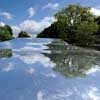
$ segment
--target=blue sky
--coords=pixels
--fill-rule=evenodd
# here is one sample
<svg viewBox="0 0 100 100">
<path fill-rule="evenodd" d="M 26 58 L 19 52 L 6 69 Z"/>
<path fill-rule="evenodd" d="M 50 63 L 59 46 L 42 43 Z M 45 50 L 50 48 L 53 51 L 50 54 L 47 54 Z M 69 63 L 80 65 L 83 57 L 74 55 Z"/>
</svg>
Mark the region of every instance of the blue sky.
<svg viewBox="0 0 100 100">
<path fill-rule="evenodd" d="M 41 30 L 41 32 L 44 28 L 49 26 L 53 21 L 54 21 L 53 16 L 58 10 L 70 4 L 74 4 L 79 3 L 82 5 L 87 6 L 89 6 L 93 8 L 98 9 L 99 12 L 100 5 L 100 1 L 98 0 L 0 0 L 0 23 L 8 24 L 8 25 L 12 26 L 12 27 L 16 32 L 22 30 L 32 33 L 38 33 L 38 30 Z M 22 25 L 25 26 L 23 29 Z M 35 27 L 35 29 L 33 28 L 31 27 Z M 43 25 L 43 26 L 40 25 L 44 24 Z M 47 23 L 47 26 L 46 25 Z"/>
</svg>

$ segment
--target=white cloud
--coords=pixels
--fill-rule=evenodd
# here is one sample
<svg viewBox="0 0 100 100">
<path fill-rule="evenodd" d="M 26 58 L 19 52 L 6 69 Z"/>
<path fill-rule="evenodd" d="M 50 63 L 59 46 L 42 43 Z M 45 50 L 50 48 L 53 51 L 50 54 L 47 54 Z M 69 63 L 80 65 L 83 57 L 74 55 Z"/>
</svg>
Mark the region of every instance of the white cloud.
<svg viewBox="0 0 100 100">
<path fill-rule="evenodd" d="M 31 20 L 29 19 L 25 20 L 18 25 L 19 26 L 12 26 L 12 27 L 14 34 L 19 34 L 17 33 L 22 30 L 22 31 L 26 31 L 27 32 L 31 34 L 29 35 L 33 35 L 31 36 L 36 37 L 36 34 L 41 32 L 42 31 L 46 28 L 50 26 L 54 21 L 56 21 L 54 17 L 45 17 L 39 21 Z M 15 35 L 15 36 L 16 36 L 17 35 Z"/>
<path fill-rule="evenodd" d="M 5 26 L 5 23 L 4 22 L 0 22 L 0 26 Z"/>
<path fill-rule="evenodd" d="M 13 18 L 11 13 L 7 12 L 0 12 L 0 16 L 1 16 L 9 20 Z"/>
<path fill-rule="evenodd" d="M 29 18 L 33 17 L 35 14 L 35 9 L 32 7 L 31 6 L 28 10 L 28 12 Z"/>
<path fill-rule="evenodd" d="M 59 4 L 57 3 L 49 3 L 42 8 L 44 9 L 58 9 L 59 8 Z"/>
<path fill-rule="evenodd" d="M 12 28 L 14 35 L 13 33 L 14 37 L 17 37 L 19 33 L 21 30 L 18 26 L 12 26 Z"/>
<path fill-rule="evenodd" d="M 91 13 L 92 13 L 97 16 L 100 16 L 100 9 L 92 8 L 91 9 Z"/>
<path fill-rule="evenodd" d="M 19 25 L 21 29 L 30 33 L 34 33 L 38 31 L 40 27 L 38 22 L 37 22 L 33 20 L 26 20 L 24 21 Z"/>
</svg>

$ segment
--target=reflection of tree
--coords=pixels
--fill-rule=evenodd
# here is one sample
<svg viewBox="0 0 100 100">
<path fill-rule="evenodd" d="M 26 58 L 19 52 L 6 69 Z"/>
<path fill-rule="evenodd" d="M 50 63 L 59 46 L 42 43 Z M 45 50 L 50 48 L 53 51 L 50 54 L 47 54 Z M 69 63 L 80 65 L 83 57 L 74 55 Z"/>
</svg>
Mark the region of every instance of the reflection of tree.
<svg viewBox="0 0 100 100">
<path fill-rule="evenodd" d="M 47 56 L 55 63 L 56 63 L 56 66 L 52 69 L 55 71 L 59 72 L 63 75 L 67 77 L 71 77 L 82 76 L 86 75 L 86 72 L 96 65 L 96 59 L 100 58 L 99 57 L 99 55 L 95 52 L 93 50 L 89 50 L 85 49 L 72 46 L 64 45 L 66 44 L 62 44 L 58 45 L 60 44 L 56 42 L 58 41 L 56 41 L 52 42 L 49 46 L 48 44 L 50 51 L 51 49 L 51 54 L 44 54 Z"/>
<path fill-rule="evenodd" d="M 12 55 L 12 50 L 10 49 L 1 49 L 0 52 L 0 58 L 5 57 L 11 57 Z"/>
</svg>

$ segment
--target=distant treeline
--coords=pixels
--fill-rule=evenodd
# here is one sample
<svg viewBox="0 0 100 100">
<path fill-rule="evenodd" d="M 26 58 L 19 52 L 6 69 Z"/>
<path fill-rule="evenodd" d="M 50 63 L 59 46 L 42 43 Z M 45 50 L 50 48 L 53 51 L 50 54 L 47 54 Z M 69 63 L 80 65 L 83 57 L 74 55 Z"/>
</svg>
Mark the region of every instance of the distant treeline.
<svg viewBox="0 0 100 100">
<path fill-rule="evenodd" d="M 13 32 L 11 27 L 8 25 L 4 25 L 6 26 L 0 26 L 0 41 L 4 41 L 9 40 L 15 38 L 13 36 Z M 18 38 L 29 37 L 30 37 L 28 33 L 23 31 L 21 31 L 18 36 Z"/>
<path fill-rule="evenodd" d="M 91 13 L 91 8 L 89 7 L 84 7 L 80 5 L 70 5 L 66 7 L 57 13 L 54 15 L 56 16 L 54 16 L 57 21 L 55 22 L 49 27 L 45 29 L 39 34 L 36 36 L 39 38 L 59 38 L 71 44 L 82 46 L 86 46 L 96 44 L 100 44 L 100 16 L 96 16 Z"/>
</svg>

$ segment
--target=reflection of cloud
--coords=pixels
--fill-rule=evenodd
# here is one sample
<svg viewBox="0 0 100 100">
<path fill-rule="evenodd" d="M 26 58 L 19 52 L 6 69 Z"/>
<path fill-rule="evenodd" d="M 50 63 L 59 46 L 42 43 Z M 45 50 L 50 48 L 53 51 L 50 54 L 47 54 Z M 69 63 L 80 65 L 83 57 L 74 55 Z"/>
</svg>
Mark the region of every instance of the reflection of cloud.
<svg viewBox="0 0 100 100">
<path fill-rule="evenodd" d="M 92 74 L 93 74 L 98 71 L 100 70 L 100 68 L 99 67 L 95 65 L 94 69 L 93 67 L 86 72 L 87 75 Z"/>
<path fill-rule="evenodd" d="M 26 44 L 28 48 L 29 47 L 36 48 L 36 46 L 38 46 L 40 47 L 36 49 L 38 50 L 39 49 L 49 49 L 49 47 L 45 45 L 43 44 L 45 43 L 35 43 L 31 42 Z"/>
<path fill-rule="evenodd" d="M 43 92 L 42 91 L 38 91 L 37 96 L 37 100 L 43 100 Z"/>
<path fill-rule="evenodd" d="M 49 77 L 56 78 L 56 74 L 52 73 L 45 74 L 46 77 Z"/>
<path fill-rule="evenodd" d="M 26 44 L 29 46 L 38 45 L 44 45 L 40 43 L 36 43 L 30 42 Z"/>
<path fill-rule="evenodd" d="M 31 69 L 27 69 L 26 72 L 31 75 L 33 75 L 35 73 L 35 69 L 33 68 L 29 68 Z"/>
<path fill-rule="evenodd" d="M 23 45 L 23 47 L 19 49 L 20 48 L 16 49 L 14 47 L 13 51 L 24 52 L 31 52 L 29 53 L 34 52 L 38 52 L 47 53 L 51 53 L 51 52 L 48 47 L 49 46 L 44 45 L 44 43 L 38 43 L 28 42 L 30 43 L 26 43 L 24 47 Z"/>
<path fill-rule="evenodd" d="M 82 98 L 85 100 L 100 100 L 100 94 L 99 90 L 95 87 L 91 87 L 87 92 L 86 94 L 82 94 Z"/>
<path fill-rule="evenodd" d="M 69 89 L 66 89 L 62 91 L 57 91 L 57 93 L 53 94 L 52 93 L 46 98 L 43 100 L 73 100 L 69 98 L 73 96 L 73 94 L 77 93 L 75 91 L 68 88 Z"/>
<path fill-rule="evenodd" d="M 41 42 L 41 40 L 39 43 L 35 42 L 37 43 L 32 42 L 28 42 L 27 45 L 30 46 L 34 46 L 37 45 L 35 46 L 39 45 L 42 46 L 52 43 L 52 42 L 51 38 L 50 41 Z"/>
<path fill-rule="evenodd" d="M 100 96 L 97 96 L 96 93 L 98 90 L 97 88 L 92 88 L 91 91 L 90 90 L 88 94 L 89 96 L 92 100 L 100 100 Z"/>
<path fill-rule="evenodd" d="M 27 55 L 23 56 L 22 55 L 18 57 L 25 63 L 28 64 L 33 64 L 37 62 L 39 62 L 45 66 L 43 67 L 48 67 L 48 66 L 50 67 L 54 67 L 56 64 L 51 61 L 50 58 L 43 56 L 45 55 L 39 54 L 35 54 L 31 55 Z"/>
<path fill-rule="evenodd" d="M 92 87 L 84 89 L 81 91 L 80 92 L 81 87 L 79 90 L 79 88 L 75 86 L 76 87 L 72 87 L 68 88 L 68 86 L 66 90 L 66 88 L 61 90 L 57 90 L 56 93 L 52 93 L 48 95 L 50 96 L 44 97 L 44 99 L 42 100 L 74 100 L 73 98 L 77 98 L 75 100 L 80 100 L 80 99 L 83 100 L 100 100 L 100 94 L 99 90 L 95 87 Z"/>
<path fill-rule="evenodd" d="M 2 70 L 3 71 L 9 72 L 9 71 L 13 70 L 13 64 L 12 63 L 9 63 L 5 64 L 5 65 Z"/>
<path fill-rule="evenodd" d="M 40 51 L 42 49 L 43 50 L 44 49 L 48 49 L 48 47 L 46 46 L 42 46 L 38 48 L 37 48 L 33 46 L 26 46 L 20 49 L 21 50 L 36 50 Z"/>
<path fill-rule="evenodd" d="M 11 42 L 7 41 L 5 42 L 4 43 L 4 47 L 7 48 L 12 48 L 12 46 Z"/>
</svg>

